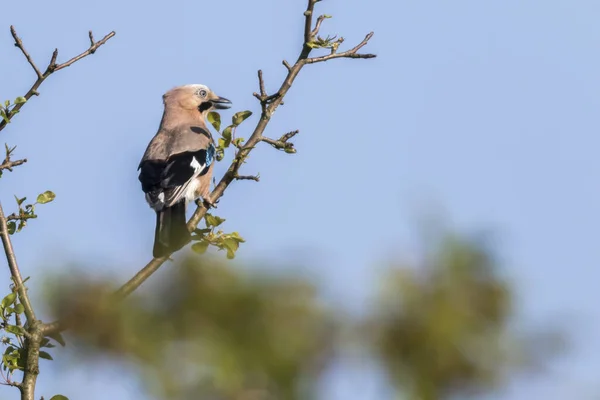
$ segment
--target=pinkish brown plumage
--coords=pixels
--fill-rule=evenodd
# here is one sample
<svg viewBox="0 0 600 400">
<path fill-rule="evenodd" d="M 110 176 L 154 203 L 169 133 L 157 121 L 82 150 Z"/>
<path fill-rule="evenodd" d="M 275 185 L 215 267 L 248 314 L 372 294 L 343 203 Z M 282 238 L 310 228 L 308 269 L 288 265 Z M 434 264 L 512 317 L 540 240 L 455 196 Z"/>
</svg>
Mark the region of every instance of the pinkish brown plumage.
<svg viewBox="0 0 600 400">
<path fill-rule="evenodd" d="M 194 84 L 173 88 L 163 95 L 164 111 L 158 131 L 147 147 L 139 166 L 140 172 L 139 178 L 148 203 L 156 212 L 157 216 L 153 253 L 155 257 L 162 257 L 179 249 L 189 242 L 190 234 L 187 229 L 185 212 L 187 203 L 199 197 L 206 198 L 209 194 L 215 155 L 214 141 L 205 121 L 206 116 L 211 110 L 229 108 L 230 101 L 215 94 L 205 85 Z"/>
</svg>

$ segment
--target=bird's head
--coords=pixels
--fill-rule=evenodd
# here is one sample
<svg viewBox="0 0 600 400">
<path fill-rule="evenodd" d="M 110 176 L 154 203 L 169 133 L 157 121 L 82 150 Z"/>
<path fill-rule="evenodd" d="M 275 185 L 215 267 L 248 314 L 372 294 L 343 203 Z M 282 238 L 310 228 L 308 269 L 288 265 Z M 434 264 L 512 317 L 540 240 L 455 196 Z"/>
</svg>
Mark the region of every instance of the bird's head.
<svg viewBox="0 0 600 400">
<path fill-rule="evenodd" d="M 231 101 L 215 94 L 211 89 L 204 85 L 200 84 L 190 84 L 173 88 L 163 95 L 163 101 L 166 107 L 172 107 L 181 108 L 187 110 L 198 110 L 203 117 L 209 112 L 215 109 L 227 109 L 231 107 Z"/>
</svg>

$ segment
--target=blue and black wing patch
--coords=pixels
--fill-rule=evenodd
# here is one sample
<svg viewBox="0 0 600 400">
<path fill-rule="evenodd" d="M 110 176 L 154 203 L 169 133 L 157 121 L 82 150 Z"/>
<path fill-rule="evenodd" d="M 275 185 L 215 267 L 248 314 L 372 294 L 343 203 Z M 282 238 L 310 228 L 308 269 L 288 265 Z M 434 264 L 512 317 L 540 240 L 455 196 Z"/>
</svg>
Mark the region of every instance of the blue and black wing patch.
<svg viewBox="0 0 600 400">
<path fill-rule="evenodd" d="M 142 185 L 142 189 L 146 194 L 147 199 L 153 208 L 166 206 L 170 206 L 184 199 L 186 191 L 190 184 L 196 177 L 204 175 L 208 172 L 210 166 L 214 161 L 216 151 L 214 145 L 210 144 L 208 148 L 190 152 L 179 153 L 171 156 L 166 161 L 160 160 L 147 160 L 142 162 L 139 167 L 140 173 L 138 178 Z"/>
</svg>

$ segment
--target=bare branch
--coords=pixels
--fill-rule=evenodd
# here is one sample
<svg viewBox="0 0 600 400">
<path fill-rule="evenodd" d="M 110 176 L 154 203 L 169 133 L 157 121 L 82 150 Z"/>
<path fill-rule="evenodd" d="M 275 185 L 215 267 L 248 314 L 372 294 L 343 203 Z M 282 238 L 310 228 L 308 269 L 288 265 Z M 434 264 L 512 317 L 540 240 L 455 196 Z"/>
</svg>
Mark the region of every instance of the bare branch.
<svg viewBox="0 0 600 400">
<path fill-rule="evenodd" d="M 289 63 L 285 60 L 284 61 L 283 59 L 282 64 L 287 68 L 288 72 L 291 71 L 292 68 Z"/>
<path fill-rule="evenodd" d="M 283 135 L 279 140 L 279 141 L 284 142 L 286 142 L 293 137 L 299 133 L 299 130 L 294 130 Z"/>
<path fill-rule="evenodd" d="M 308 58 L 303 61 L 304 63 L 309 64 L 326 61 L 331 59 L 338 58 L 360 58 L 365 59 L 374 58 L 377 56 L 373 54 L 357 54 L 358 50 L 365 46 L 371 38 L 375 32 L 370 32 L 358 45 L 351 49 L 347 51 L 340 53 L 332 52 L 332 54 L 327 55 L 318 57 Z"/>
<path fill-rule="evenodd" d="M 267 96 L 265 88 L 265 86 L 263 78 L 262 70 L 258 70 L 259 89 L 260 93 L 253 93 L 254 97 L 255 97 L 260 101 L 263 114 L 265 113 L 266 109 L 267 102 L 266 101 Z"/>
<path fill-rule="evenodd" d="M 262 70 L 258 70 L 258 75 L 259 83 L 260 93 L 263 98 L 267 96 L 265 88 L 265 84 L 264 82 Z"/>
<path fill-rule="evenodd" d="M 260 140 L 271 145 L 275 148 L 279 150 L 283 150 L 287 153 L 296 153 L 296 149 L 294 147 L 293 143 L 290 143 L 287 141 L 299 133 L 300 132 L 297 130 L 284 134 L 281 138 L 277 140 L 262 136 Z"/>
<path fill-rule="evenodd" d="M 12 168 L 23 164 L 27 162 L 27 159 L 23 159 L 19 160 L 11 161 L 8 156 L 7 156 L 3 162 L 0 166 L 0 171 L 5 170 L 11 171 L 12 173 Z"/>
<path fill-rule="evenodd" d="M 260 181 L 260 174 L 256 174 L 258 175 L 236 175 L 235 178 L 237 180 L 252 180 L 258 182 Z"/>
<path fill-rule="evenodd" d="M 311 41 L 312 39 L 312 19 L 314 11 L 314 7 L 317 1 L 318 0 L 308 0 L 307 10 L 304 12 L 305 20 L 304 37 L 305 45 Z"/>
<path fill-rule="evenodd" d="M 42 79 L 42 74 L 38 68 L 35 64 L 28 52 L 25 49 L 21 39 L 18 36 L 14 27 L 11 24 L 10 28 L 11 34 L 14 40 L 15 40 L 15 44 L 14 45 L 19 48 L 33 69 L 39 79 Z"/>
<path fill-rule="evenodd" d="M 50 74 L 55 70 L 56 62 L 58 55 L 58 49 L 55 49 L 53 52 L 51 59 L 46 70 L 45 75 L 49 75 Z M 36 93 L 36 95 L 40 95 L 38 94 Z"/>
<path fill-rule="evenodd" d="M 92 43 L 88 49 L 80 54 L 61 64 L 57 65 L 54 71 L 57 71 L 62 69 L 68 67 L 74 63 L 87 56 L 96 52 L 96 50 L 114 36 L 115 36 L 115 32 L 113 31 L 106 35 L 104 38 L 97 42 L 93 42 L 93 36 L 90 30 L 90 39 Z"/>
<path fill-rule="evenodd" d="M 93 32 L 90 29 L 89 33 L 90 45 L 93 48 L 96 43 L 93 36 Z M 92 52 L 92 55 L 95 51 L 95 48 Z"/>
<path fill-rule="evenodd" d="M 103 45 L 111 38 L 116 35 L 114 31 L 111 32 L 98 42 L 95 42 L 91 33 L 89 34 L 91 45 L 87 50 L 64 63 L 60 64 L 56 64 L 58 53 L 57 49 L 54 50 L 49 64 L 44 73 L 42 74 L 33 61 L 31 57 L 25 49 L 21 40 L 18 36 L 13 25 L 10 29 L 15 42 L 15 46 L 19 48 L 26 58 L 29 63 L 32 67 L 37 75 L 37 79 L 26 94 L 23 96 L 27 101 L 33 96 L 39 95 L 38 89 L 44 81 L 46 79 L 54 72 L 67 67 L 87 56 L 94 53 L 99 47 Z M 26 103 L 21 103 L 15 105 L 7 116 L 9 122 Z M 2 120 L 0 123 L 0 131 L 6 127 L 8 121 Z"/>
<path fill-rule="evenodd" d="M 314 28 L 311 33 L 311 38 L 313 38 L 318 35 L 322 22 L 328 17 L 324 15 L 322 15 L 318 17 L 318 18 Z"/>
</svg>

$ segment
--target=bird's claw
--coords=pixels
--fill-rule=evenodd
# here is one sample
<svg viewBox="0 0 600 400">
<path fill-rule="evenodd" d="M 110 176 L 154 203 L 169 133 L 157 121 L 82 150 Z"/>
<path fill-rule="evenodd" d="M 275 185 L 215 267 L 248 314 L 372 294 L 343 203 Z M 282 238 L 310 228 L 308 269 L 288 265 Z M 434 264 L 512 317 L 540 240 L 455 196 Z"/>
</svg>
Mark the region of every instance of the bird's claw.
<svg viewBox="0 0 600 400">
<path fill-rule="evenodd" d="M 204 206 L 206 206 L 207 209 L 214 208 L 216 209 L 217 208 L 216 203 L 218 203 L 218 200 L 215 202 L 214 203 L 209 200 L 205 198 L 203 198 L 203 202 Z"/>
</svg>

